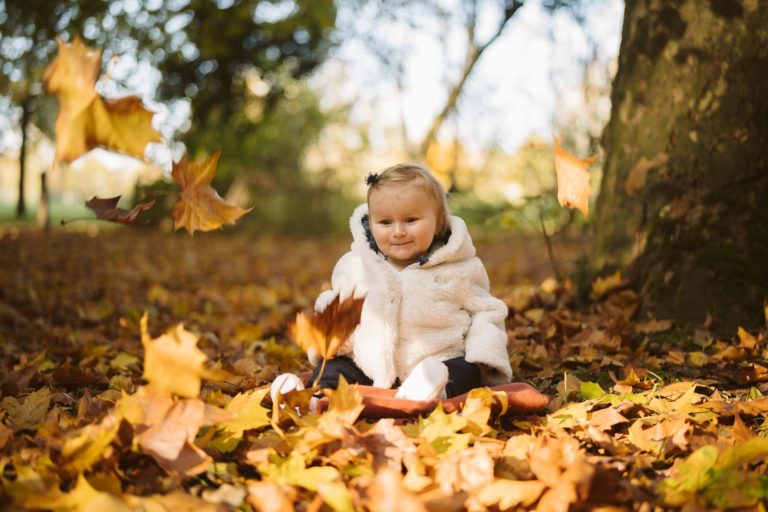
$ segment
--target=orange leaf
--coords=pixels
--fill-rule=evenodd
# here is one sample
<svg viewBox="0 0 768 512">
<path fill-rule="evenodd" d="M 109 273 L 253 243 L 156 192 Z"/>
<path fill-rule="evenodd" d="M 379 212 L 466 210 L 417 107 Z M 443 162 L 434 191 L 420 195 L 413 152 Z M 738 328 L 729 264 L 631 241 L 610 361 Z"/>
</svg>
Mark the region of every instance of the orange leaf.
<svg viewBox="0 0 768 512">
<path fill-rule="evenodd" d="M 56 140 L 56 161 L 71 162 L 94 147 L 100 147 L 134 156 L 142 159 L 148 142 L 161 141 L 161 136 L 151 125 L 153 114 L 145 108 L 140 99 L 134 96 L 111 100 L 104 99 L 94 90 L 100 68 L 101 52 L 86 47 L 78 36 L 72 43 L 65 43 L 57 38 L 58 56 L 46 69 L 43 82 L 46 93 L 57 96 L 59 103 L 59 114 L 55 124 Z"/>
<path fill-rule="evenodd" d="M 191 235 L 195 230 L 208 231 L 220 228 L 224 224 L 234 224 L 237 219 L 249 211 L 225 202 L 210 185 L 215 174 L 217 164 L 222 152 L 218 152 L 210 157 L 190 163 L 186 154 L 179 163 L 173 162 L 172 177 L 181 190 L 181 195 L 173 210 L 173 215 L 175 222 L 175 229 L 186 228 Z"/>
<path fill-rule="evenodd" d="M 555 146 L 554 157 L 558 188 L 558 200 L 561 205 L 577 208 L 586 216 L 589 208 L 589 197 L 591 193 L 591 187 L 589 183 L 590 174 L 587 169 L 595 159 L 595 155 L 585 159 L 580 159 L 562 149 L 560 139 L 555 137 Z"/>
<path fill-rule="evenodd" d="M 97 198 L 95 196 L 86 202 L 85 206 L 94 211 L 99 219 L 125 224 L 136 224 L 137 216 L 142 212 L 150 209 L 155 204 L 155 200 L 139 204 L 129 211 L 122 208 L 116 208 L 121 196 L 120 195 L 110 198 Z"/>
<path fill-rule="evenodd" d="M 314 351 L 324 358 L 329 359 L 335 355 L 343 343 L 353 332 L 360 321 L 364 298 L 356 298 L 352 295 L 343 301 L 338 296 L 320 313 L 297 313 L 295 324 L 291 325 L 290 330 L 296 344 L 307 352 Z"/>
</svg>

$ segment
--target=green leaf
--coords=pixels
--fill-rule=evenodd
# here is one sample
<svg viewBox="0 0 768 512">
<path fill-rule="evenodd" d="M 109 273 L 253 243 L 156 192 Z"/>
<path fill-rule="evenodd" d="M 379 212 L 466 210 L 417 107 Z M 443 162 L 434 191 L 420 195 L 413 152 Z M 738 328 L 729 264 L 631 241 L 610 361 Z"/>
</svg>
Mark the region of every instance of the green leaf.
<svg viewBox="0 0 768 512">
<path fill-rule="evenodd" d="M 597 399 L 601 398 L 607 394 L 600 386 L 599 384 L 587 381 L 586 382 L 582 381 L 580 386 L 579 393 L 585 400 Z"/>
</svg>

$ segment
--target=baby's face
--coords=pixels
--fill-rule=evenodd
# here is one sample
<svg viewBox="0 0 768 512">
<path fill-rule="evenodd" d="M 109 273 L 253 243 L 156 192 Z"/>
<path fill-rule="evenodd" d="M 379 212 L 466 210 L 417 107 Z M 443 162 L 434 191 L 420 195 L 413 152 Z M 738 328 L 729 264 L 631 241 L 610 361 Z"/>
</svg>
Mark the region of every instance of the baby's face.
<svg viewBox="0 0 768 512">
<path fill-rule="evenodd" d="M 433 198 L 420 186 L 412 184 L 404 185 L 385 185 L 373 191 L 368 201 L 371 230 L 377 245 L 389 261 L 401 269 L 413 263 L 428 250 L 435 236 L 438 222 L 438 211 Z"/>
</svg>

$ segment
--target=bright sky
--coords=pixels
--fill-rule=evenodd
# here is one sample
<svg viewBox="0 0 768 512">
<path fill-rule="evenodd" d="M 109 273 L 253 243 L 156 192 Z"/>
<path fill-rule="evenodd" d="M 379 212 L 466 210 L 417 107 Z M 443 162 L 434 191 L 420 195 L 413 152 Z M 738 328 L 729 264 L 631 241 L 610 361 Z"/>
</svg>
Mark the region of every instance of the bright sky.
<svg viewBox="0 0 768 512">
<path fill-rule="evenodd" d="M 510 22 L 502 35 L 482 56 L 463 92 L 459 107 L 459 135 L 462 141 L 482 147 L 494 143 L 511 153 L 533 133 L 550 139 L 555 110 L 581 101 L 578 88 L 581 78 L 580 61 L 590 54 L 587 33 L 596 41 L 600 60 L 614 62 L 619 47 L 623 9 L 623 0 L 591 0 L 584 30 L 562 11 L 551 17 L 541 6 L 540 0 L 529 0 Z M 442 27 L 415 16 L 410 22 L 416 29 L 400 24 L 373 23 L 369 15 L 341 10 L 341 22 L 358 24 L 358 30 L 375 32 L 395 48 L 407 48 L 404 79 L 404 94 L 399 98 L 391 75 L 385 74 L 379 62 L 357 41 L 344 41 L 310 83 L 321 92 L 325 106 L 351 105 L 352 122 L 368 126 L 371 142 L 380 149 L 392 142 L 392 133 L 399 125 L 401 103 L 412 145 L 420 139 L 445 101 L 448 79 L 453 81 L 464 51 L 463 34 L 457 27 L 448 32 Z M 131 93 L 141 95 L 156 114 L 155 124 L 169 139 L 175 130 L 188 123 L 189 105 L 185 100 L 169 106 L 150 101 L 157 83 L 163 77 L 147 64 L 137 63 L 127 50 L 120 59 L 109 63 L 105 73 L 115 79 L 100 82 L 101 92 L 109 96 Z M 495 27 L 499 2 L 479 2 L 484 6 L 480 12 L 479 39 L 484 40 Z M 149 150 L 149 157 L 169 171 L 171 158 L 180 159 L 182 148 L 159 144 Z M 448 13 L 458 11 L 460 0 L 443 0 Z M 440 42 L 440 33 L 447 33 L 448 62 Z M 3 140 L 12 147 L 17 145 L 7 130 Z M 114 80 L 122 80 L 126 87 L 117 90 Z M 126 166 L 125 159 L 115 159 L 117 168 Z"/>
<path fill-rule="evenodd" d="M 581 59 L 589 57 L 591 50 L 586 34 L 595 39 L 600 60 L 613 63 L 618 53 L 624 5 L 622 0 L 594 0 L 588 9 L 585 28 L 579 27 L 566 12 L 559 12 L 553 16 L 544 11 L 539 0 L 527 1 L 509 22 L 503 34 L 482 56 L 465 88 L 459 107 L 459 133 L 462 140 L 472 140 L 481 145 L 496 143 L 511 153 L 533 132 L 550 139 L 555 109 L 580 103 Z M 357 41 L 345 42 L 320 73 L 316 82 L 324 91 L 327 104 L 349 103 L 353 105 L 353 120 L 370 125 L 373 142 L 385 143 L 385 128 L 400 124 L 399 101 L 403 106 L 411 143 L 421 139 L 447 96 L 446 74 L 453 81 L 464 53 L 464 34 L 458 27 L 448 33 L 448 64 L 445 59 L 439 36 L 442 27 L 432 26 L 418 19 L 409 20 L 421 31 L 399 24 L 370 24 L 363 13 L 342 13 L 341 16 L 350 16 L 362 31 L 386 32 L 380 36 L 393 46 L 407 49 L 404 96 L 398 101 L 394 78 L 383 73 L 380 63 Z M 479 39 L 484 41 L 495 28 L 499 14 L 494 8 L 498 3 L 481 2 Z M 460 0 L 446 0 L 440 5 L 457 4 Z M 458 4 L 447 8 L 456 12 Z"/>
</svg>

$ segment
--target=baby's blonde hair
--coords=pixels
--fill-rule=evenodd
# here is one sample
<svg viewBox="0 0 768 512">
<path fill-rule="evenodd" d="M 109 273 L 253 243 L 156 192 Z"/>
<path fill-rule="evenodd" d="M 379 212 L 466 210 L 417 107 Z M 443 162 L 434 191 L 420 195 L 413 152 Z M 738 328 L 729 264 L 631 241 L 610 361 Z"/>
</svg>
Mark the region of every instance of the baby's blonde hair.
<svg viewBox="0 0 768 512">
<path fill-rule="evenodd" d="M 413 163 L 400 163 L 387 168 L 379 174 L 369 176 L 368 180 L 369 186 L 367 196 L 368 203 L 374 190 L 387 185 L 404 185 L 413 183 L 423 188 L 434 201 L 437 211 L 436 238 L 444 238 L 449 228 L 448 209 L 446 193 L 442 185 L 426 167 Z"/>
</svg>

